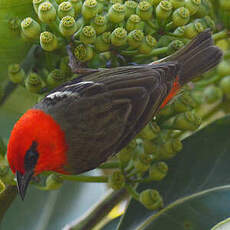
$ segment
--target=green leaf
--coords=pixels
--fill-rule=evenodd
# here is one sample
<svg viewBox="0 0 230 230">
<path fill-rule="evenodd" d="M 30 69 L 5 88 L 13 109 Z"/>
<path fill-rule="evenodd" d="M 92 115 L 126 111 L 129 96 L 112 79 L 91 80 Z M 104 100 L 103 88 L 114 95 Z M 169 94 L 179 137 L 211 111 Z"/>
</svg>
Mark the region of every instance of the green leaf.
<svg viewBox="0 0 230 230">
<path fill-rule="evenodd" d="M 104 184 L 85 183 L 69 182 L 65 182 L 64 186 L 60 190 L 54 191 L 42 191 L 37 189 L 32 186 L 29 187 L 26 197 L 23 202 L 18 195 L 15 200 L 8 210 L 2 222 L 1 229 L 34 230 L 45 230 L 62 229 L 66 225 L 83 215 L 95 202 L 102 197 L 106 189 Z M 98 172 L 92 171 L 90 175 L 98 174 Z"/>
<path fill-rule="evenodd" d="M 226 117 L 218 120 L 184 140 L 183 150 L 173 159 L 168 162 L 169 168 L 168 176 L 162 181 L 149 184 L 141 184 L 137 187 L 139 192 L 151 187 L 158 190 L 164 198 L 164 203 L 166 208 L 159 213 L 154 218 L 155 212 L 145 209 L 141 204 L 134 200 L 131 201 L 123 218 L 118 229 L 121 230 L 131 230 L 136 229 L 149 218 L 150 218 L 146 224 L 144 229 L 166 229 L 177 230 L 184 229 L 188 230 L 193 229 L 199 230 L 208 229 L 220 221 L 229 216 L 230 210 L 229 204 L 230 188 L 222 186 L 230 184 L 230 169 L 229 165 L 230 159 L 230 116 Z M 183 225 L 183 223 L 189 223 L 187 228 Z M 182 200 L 177 200 L 183 198 Z"/>
</svg>

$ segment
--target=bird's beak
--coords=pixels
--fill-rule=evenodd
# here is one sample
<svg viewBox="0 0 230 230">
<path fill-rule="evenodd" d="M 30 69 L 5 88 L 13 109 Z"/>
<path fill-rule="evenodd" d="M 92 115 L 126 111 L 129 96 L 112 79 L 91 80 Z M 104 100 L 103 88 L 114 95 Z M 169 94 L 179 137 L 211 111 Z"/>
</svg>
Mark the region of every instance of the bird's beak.
<svg viewBox="0 0 230 230">
<path fill-rule="evenodd" d="M 23 174 L 22 174 L 18 171 L 16 171 L 17 186 L 19 194 L 20 194 L 22 200 L 24 200 L 24 199 L 26 192 L 27 188 L 32 177 L 34 173 L 31 169 L 30 171 L 28 171 Z"/>
</svg>

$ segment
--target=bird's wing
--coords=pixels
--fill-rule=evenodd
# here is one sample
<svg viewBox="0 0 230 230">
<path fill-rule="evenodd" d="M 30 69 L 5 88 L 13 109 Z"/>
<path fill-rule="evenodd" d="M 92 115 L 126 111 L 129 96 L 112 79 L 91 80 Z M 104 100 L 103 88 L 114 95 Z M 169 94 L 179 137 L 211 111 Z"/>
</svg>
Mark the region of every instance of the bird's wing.
<svg viewBox="0 0 230 230">
<path fill-rule="evenodd" d="M 83 172 L 96 167 L 110 156 L 119 151 L 131 141 L 136 135 L 151 119 L 155 115 L 163 101 L 169 92 L 176 77 L 178 71 L 178 67 L 176 63 L 163 63 L 165 64 L 131 67 L 122 67 L 113 69 L 109 69 L 86 76 L 82 82 L 73 81 L 60 87 L 55 91 L 46 96 L 42 104 L 44 110 L 54 117 L 65 131 L 67 143 L 69 147 L 68 157 L 70 170 L 75 173 Z"/>
</svg>

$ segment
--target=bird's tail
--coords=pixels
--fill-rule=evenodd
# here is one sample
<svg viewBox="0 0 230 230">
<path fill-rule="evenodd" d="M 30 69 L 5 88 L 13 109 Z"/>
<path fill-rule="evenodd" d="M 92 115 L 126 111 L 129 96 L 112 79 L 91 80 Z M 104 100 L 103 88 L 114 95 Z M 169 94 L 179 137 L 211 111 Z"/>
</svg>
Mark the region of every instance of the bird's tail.
<svg viewBox="0 0 230 230">
<path fill-rule="evenodd" d="M 214 45 L 210 30 L 205 30 L 197 36 L 187 45 L 174 54 L 160 61 L 176 61 L 179 63 L 180 69 L 178 76 L 179 78 L 179 84 L 182 85 L 190 81 L 195 77 L 200 75 L 214 67 L 220 62 L 222 55 L 222 51 L 218 47 Z"/>
</svg>

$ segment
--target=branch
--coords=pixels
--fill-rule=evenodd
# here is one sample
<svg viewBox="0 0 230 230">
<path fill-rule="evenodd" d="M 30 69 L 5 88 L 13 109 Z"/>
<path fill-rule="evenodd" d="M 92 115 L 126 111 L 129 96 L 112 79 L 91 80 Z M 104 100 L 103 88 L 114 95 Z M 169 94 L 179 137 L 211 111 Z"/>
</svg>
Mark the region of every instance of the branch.
<svg viewBox="0 0 230 230">
<path fill-rule="evenodd" d="M 0 224 L 7 210 L 15 198 L 17 194 L 17 190 L 16 186 L 11 186 L 11 185 L 7 187 L 6 188 L 0 195 Z"/>
<path fill-rule="evenodd" d="M 118 191 L 109 191 L 101 201 L 100 201 L 90 210 L 83 216 L 72 223 L 66 226 L 65 226 L 63 230 L 86 230 L 91 229 L 97 225 L 114 207 L 117 204 L 124 199 L 127 195 L 126 189 L 122 189 Z"/>
</svg>

